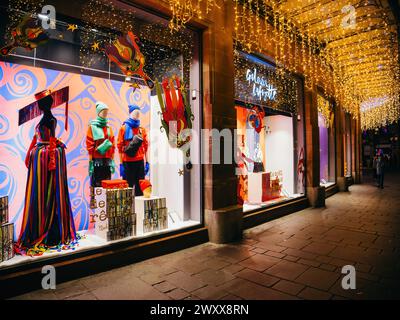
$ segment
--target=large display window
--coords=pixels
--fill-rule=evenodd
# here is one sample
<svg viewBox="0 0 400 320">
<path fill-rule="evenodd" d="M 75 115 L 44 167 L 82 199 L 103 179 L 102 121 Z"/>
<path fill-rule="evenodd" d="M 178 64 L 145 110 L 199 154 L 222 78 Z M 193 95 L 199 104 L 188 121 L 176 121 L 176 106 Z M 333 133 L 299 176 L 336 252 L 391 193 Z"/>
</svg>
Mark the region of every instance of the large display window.
<svg viewBox="0 0 400 320">
<path fill-rule="evenodd" d="M 104 3 L 104 7 L 90 9 L 117 14 L 120 23 L 111 19 L 91 20 L 92 15 L 84 12 L 80 20 L 58 14 L 54 29 L 44 30 L 40 27 L 40 17 L 33 15 L 26 21 L 26 15 L 1 11 L 1 19 L 5 29 L 14 30 L 13 23 L 23 28 L 33 23 L 38 33 L 46 33 L 47 40 L 36 44 L 31 52 L 22 47 L 14 48 L 0 59 L 0 217 L 1 268 L 23 263 L 100 247 L 117 242 L 138 239 L 200 225 L 201 219 L 201 169 L 198 150 L 192 148 L 190 130 L 200 131 L 201 118 L 200 101 L 191 94 L 200 90 L 199 34 L 195 31 L 186 29 L 171 35 L 166 20 L 136 8 L 133 12 L 131 7 L 118 8 L 111 4 Z M 116 24 L 126 29 L 115 30 Z"/>
<path fill-rule="evenodd" d="M 305 163 L 302 85 L 300 80 L 281 70 L 277 69 L 263 59 L 237 51 L 235 51 L 235 89 L 237 118 L 238 200 L 243 206 L 243 211 L 247 212 L 300 197 L 305 194 Z"/>
<path fill-rule="evenodd" d="M 318 104 L 318 116 L 319 136 L 320 158 L 320 185 L 326 187 L 330 187 L 336 183 L 336 179 L 335 144 L 335 140 L 334 117 L 333 107 L 330 101 L 326 99 L 320 94 L 318 94 L 317 102 Z"/>
</svg>

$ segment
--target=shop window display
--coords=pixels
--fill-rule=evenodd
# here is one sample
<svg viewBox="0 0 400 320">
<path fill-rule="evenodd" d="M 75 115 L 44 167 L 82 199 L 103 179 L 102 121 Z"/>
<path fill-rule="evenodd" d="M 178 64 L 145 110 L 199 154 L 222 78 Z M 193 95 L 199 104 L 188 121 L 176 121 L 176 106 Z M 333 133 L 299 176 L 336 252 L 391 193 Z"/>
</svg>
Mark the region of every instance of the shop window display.
<svg viewBox="0 0 400 320">
<path fill-rule="evenodd" d="M 2 107 L 0 111 L 1 128 L 0 133 L 0 197 L 7 200 L 7 219 L 1 220 L 2 233 L 10 235 L 2 244 L 2 248 L 9 248 L 12 241 L 16 250 L 3 255 L 0 268 L 44 258 L 95 248 L 117 241 L 125 241 L 194 226 L 200 224 L 200 168 L 197 149 L 188 154 L 179 148 L 185 143 L 190 143 L 190 137 L 181 137 L 181 130 L 189 123 L 188 119 L 162 116 L 169 105 L 166 89 L 174 97 L 173 105 L 185 115 L 190 114 L 190 128 L 200 130 L 200 101 L 186 99 L 192 90 L 199 90 L 198 34 L 194 31 L 186 30 L 169 40 L 168 22 L 138 9 L 135 13 L 133 32 L 137 31 L 135 54 L 129 57 L 105 47 L 101 53 L 96 47 L 82 48 L 89 39 L 83 39 L 86 22 L 63 17 L 63 21 L 57 20 L 56 29 L 47 31 L 48 40 L 39 44 L 33 52 L 20 47 L 14 48 L 0 59 L 0 97 Z M 51 98 L 39 97 L 38 93 L 51 97 L 61 88 L 69 88 L 66 100 L 49 102 Z M 165 134 L 164 125 L 168 128 L 177 122 L 178 126 L 170 136 Z M 101 50 L 103 33 L 93 31 L 92 38 L 99 37 L 98 45 Z M 25 106 L 33 106 L 23 122 L 21 113 Z M 156 84 L 167 81 L 169 87 L 156 90 Z M 126 73 L 123 58 L 128 60 L 132 72 Z M 80 59 L 87 49 L 92 59 Z M 121 40 L 122 29 L 112 39 Z M 54 157 L 56 169 L 50 169 Z M 134 44 L 119 42 L 129 47 Z M 176 141 L 171 141 L 170 137 L 177 137 Z"/>
<path fill-rule="evenodd" d="M 301 81 L 286 73 L 278 73 L 276 69 L 264 60 L 236 50 L 235 63 L 236 70 L 235 87 L 237 120 L 238 170 L 238 199 L 246 212 L 303 196 L 305 191 L 305 168 L 303 112 Z"/>
</svg>

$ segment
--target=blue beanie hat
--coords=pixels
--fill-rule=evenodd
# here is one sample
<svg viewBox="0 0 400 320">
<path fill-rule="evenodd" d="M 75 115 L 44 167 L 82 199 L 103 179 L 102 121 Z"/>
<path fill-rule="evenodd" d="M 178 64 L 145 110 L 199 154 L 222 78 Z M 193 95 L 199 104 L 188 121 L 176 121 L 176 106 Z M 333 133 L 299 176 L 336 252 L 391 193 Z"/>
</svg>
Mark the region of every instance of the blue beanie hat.
<svg viewBox="0 0 400 320">
<path fill-rule="evenodd" d="M 135 110 L 140 110 L 140 107 L 136 105 L 130 105 L 128 106 L 129 110 L 129 113 L 131 113 Z"/>
</svg>

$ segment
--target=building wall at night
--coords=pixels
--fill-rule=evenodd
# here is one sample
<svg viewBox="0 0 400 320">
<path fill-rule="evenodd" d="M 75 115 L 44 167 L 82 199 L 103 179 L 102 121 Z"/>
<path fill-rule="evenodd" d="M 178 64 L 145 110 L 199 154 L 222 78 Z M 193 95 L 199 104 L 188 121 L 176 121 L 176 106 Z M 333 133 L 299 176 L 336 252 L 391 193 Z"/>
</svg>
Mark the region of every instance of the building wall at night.
<svg viewBox="0 0 400 320">
<path fill-rule="evenodd" d="M 274 105 L 267 105 L 247 98 L 235 84 L 237 73 L 235 62 L 235 49 L 233 7 L 224 1 L 220 10 L 213 10 L 200 19 L 194 17 L 188 25 L 188 33 L 192 34 L 193 53 L 189 67 L 185 65 L 184 58 L 169 59 L 174 66 L 158 72 L 172 73 L 178 70 L 184 78 L 185 71 L 190 77 L 188 92 L 196 92 L 196 99 L 189 99 L 195 115 L 194 126 L 196 130 L 205 129 L 231 130 L 232 134 L 240 127 L 253 130 L 247 121 L 250 108 L 256 105 L 265 111 L 264 126 L 261 132 L 242 138 L 252 145 L 254 139 L 263 149 L 263 173 L 282 172 L 283 178 L 281 197 L 285 200 L 281 205 L 290 207 L 300 202 L 304 205 L 324 206 L 325 194 L 345 189 L 342 184 L 346 177 L 356 182 L 360 182 L 360 122 L 346 115 L 340 105 L 333 101 L 334 113 L 329 130 L 322 124 L 317 102 L 322 83 L 315 83 L 310 90 L 304 83 L 304 66 L 298 63 L 296 70 L 291 70 L 288 74 L 294 85 L 295 96 L 283 110 Z M 89 72 L 59 68 L 52 64 L 33 65 L 16 56 L 7 59 L 0 59 L 0 104 L 7 109 L 0 112 L 0 166 L 0 195 L 12 195 L 12 221 L 19 230 L 23 201 L 26 170 L 23 163 L 23 156 L 29 145 L 35 121 L 24 127 L 17 127 L 17 111 L 31 101 L 34 93 L 48 87 L 70 85 L 70 128 L 68 133 L 63 130 L 61 121 L 57 133 L 68 145 L 67 151 L 69 182 L 75 220 L 79 230 L 90 229 L 89 216 L 89 195 L 87 171 L 87 156 L 84 149 L 84 139 L 87 123 L 93 116 L 94 111 L 89 109 L 97 99 L 112 105 L 111 124 L 116 134 L 120 124 L 128 114 L 126 104 L 137 103 L 143 108 L 143 125 L 150 130 L 157 130 L 159 105 L 156 96 L 143 84 L 135 94 L 115 68 L 113 77 L 97 77 Z M 223 214 L 227 217 L 240 211 L 247 221 L 266 221 L 275 210 L 276 202 L 260 201 L 259 205 L 243 203 L 239 198 L 240 183 L 237 172 L 237 164 L 229 163 L 195 165 L 190 174 L 178 175 L 178 167 L 174 167 L 165 175 L 159 167 L 152 167 L 150 172 L 161 172 L 157 180 L 152 180 L 155 192 L 164 192 L 176 208 L 177 215 L 191 223 L 173 230 L 174 235 L 196 229 L 209 227 L 216 216 Z M 170 14 L 167 1 L 150 0 L 145 3 L 138 1 L 116 2 L 123 10 L 133 5 L 140 5 L 141 19 L 167 20 Z M 271 29 L 271 37 L 260 52 L 251 52 L 249 56 L 275 68 L 275 42 L 280 38 Z M 57 8 L 59 15 L 72 23 L 80 19 L 82 7 L 78 2 L 48 1 Z M 61 117 L 65 112 L 63 107 L 56 110 L 55 115 Z M 157 151 L 168 150 L 169 146 L 165 142 Z M 211 137 L 208 147 L 210 152 L 215 142 Z M 157 131 L 152 131 L 152 136 L 165 136 Z M 154 72 L 157 75 L 157 64 L 153 56 Z M 323 87 L 328 90 L 334 90 L 328 82 Z M 332 183 L 325 187 L 321 183 L 321 179 Z M 170 234 L 166 233 L 150 239 L 159 239 Z M 221 140 L 220 150 L 224 150 L 225 140 Z M 280 87 L 279 94 L 286 94 L 284 87 Z M 221 232 L 230 233 L 229 229 L 221 229 Z M 235 151 L 233 139 L 230 146 Z M 118 169 L 113 178 L 118 178 Z"/>
</svg>

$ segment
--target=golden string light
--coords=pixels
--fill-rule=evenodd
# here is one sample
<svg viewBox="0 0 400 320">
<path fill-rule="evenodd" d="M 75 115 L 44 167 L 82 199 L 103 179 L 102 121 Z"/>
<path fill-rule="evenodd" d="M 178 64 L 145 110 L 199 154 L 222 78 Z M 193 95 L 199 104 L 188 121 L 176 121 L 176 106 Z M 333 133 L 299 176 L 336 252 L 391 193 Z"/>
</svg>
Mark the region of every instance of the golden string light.
<svg viewBox="0 0 400 320">
<path fill-rule="evenodd" d="M 216 0 L 168 0 L 170 10 L 172 16 L 169 23 L 169 27 L 171 31 L 178 31 L 182 28 L 194 17 L 201 19 L 204 17 L 202 16 L 209 14 L 210 11 L 215 8 L 221 8 L 217 5 Z"/>
<path fill-rule="evenodd" d="M 319 87 L 327 98 L 333 98 L 346 111 L 352 114 L 354 118 L 360 117 L 362 128 L 372 128 L 398 121 L 400 114 L 400 90 L 397 35 L 390 9 L 370 1 L 342 0 L 333 1 L 305 0 L 280 1 L 276 0 L 232 0 L 234 8 L 234 41 L 244 51 L 261 53 L 270 50 L 272 44 L 278 75 L 284 69 L 291 72 L 298 71 L 304 74 L 306 87 L 312 89 Z M 368 104 L 371 99 L 377 99 L 388 96 L 380 106 L 360 107 Z"/>
</svg>

